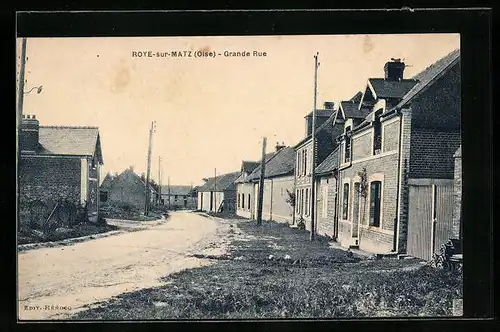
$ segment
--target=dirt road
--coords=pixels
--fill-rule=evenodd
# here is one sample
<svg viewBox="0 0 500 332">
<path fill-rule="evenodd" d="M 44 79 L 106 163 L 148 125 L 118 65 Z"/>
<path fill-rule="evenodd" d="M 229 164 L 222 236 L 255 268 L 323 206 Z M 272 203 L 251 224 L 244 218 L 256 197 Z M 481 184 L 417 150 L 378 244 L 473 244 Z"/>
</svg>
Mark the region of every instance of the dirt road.
<svg viewBox="0 0 500 332">
<path fill-rule="evenodd" d="M 211 253 L 223 254 L 225 249 L 223 240 L 224 225 L 212 219 L 188 212 L 174 212 L 168 221 L 160 225 L 151 225 L 146 229 L 93 240 L 62 247 L 37 249 L 18 253 L 18 278 L 19 320 L 48 319 L 63 319 L 85 308 L 84 306 L 108 299 L 119 294 L 163 284 L 158 278 L 181 270 L 210 264 L 209 260 L 203 260 L 189 256 L 195 253 L 206 252 L 211 248 Z"/>
</svg>

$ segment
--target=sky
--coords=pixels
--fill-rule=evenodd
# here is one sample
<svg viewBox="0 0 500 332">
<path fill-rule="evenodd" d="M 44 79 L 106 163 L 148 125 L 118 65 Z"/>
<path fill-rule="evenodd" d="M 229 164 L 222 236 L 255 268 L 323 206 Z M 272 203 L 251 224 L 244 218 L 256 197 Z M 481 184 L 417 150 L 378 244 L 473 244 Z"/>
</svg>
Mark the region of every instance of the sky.
<svg viewBox="0 0 500 332">
<path fill-rule="evenodd" d="M 101 173 L 101 180 L 107 172 L 119 173 L 132 165 L 138 174 L 146 171 L 149 128 L 152 121 L 157 121 L 152 140 L 151 177 L 158 182 L 159 157 L 161 157 L 162 184 L 183 185 L 200 185 L 203 178 L 214 176 L 215 168 L 218 175 L 239 170 L 242 160 L 260 160 L 262 137 L 267 137 L 267 152 L 271 152 L 278 141 L 292 147 L 305 136 L 305 115 L 313 110 L 314 101 L 314 55 L 319 52 L 317 107 L 321 108 L 324 101 L 338 101 L 350 99 L 357 91 L 363 90 L 369 77 L 384 77 L 383 65 L 392 58 L 402 58 L 407 65 L 404 75 L 408 79 L 461 45 L 459 34 L 413 34 L 409 35 L 339 35 L 200 37 L 147 37 L 31 38 L 27 40 L 26 91 L 35 86 L 43 85 L 42 93 L 25 94 L 23 113 L 36 115 L 42 125 L 75 126 L 99 126 L 104 163 Z M 183 51 L 210 51 L 223 54 L 212 58 L 134 57 L 133 52 L 166 52 Z M 224 52 L 266 52 L 266 57 L 223 57 Z M 20 56 L 18 39 L 18 69 Z"/>
</svg>

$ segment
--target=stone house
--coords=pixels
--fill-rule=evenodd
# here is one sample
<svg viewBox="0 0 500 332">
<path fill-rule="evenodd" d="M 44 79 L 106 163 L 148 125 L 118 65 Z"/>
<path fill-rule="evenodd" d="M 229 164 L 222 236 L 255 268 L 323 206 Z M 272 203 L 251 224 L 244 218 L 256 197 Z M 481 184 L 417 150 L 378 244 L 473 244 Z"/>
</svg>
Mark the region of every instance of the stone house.
<svg viewBox="0 0 500 332">
<path fill-rule="evenodd" d="M 250 219 L 255 219 L 255 210 L 253 207 L 255 200 L 254 184 L 248 179 L 250 175 L 260 164 L 260 162 L 247 161 L 243 161 L 241 168 L 241 175 L 235 180 L 237 195 L 236 215 Z M 274 154 L 272 153 L 267 154 L 265 159 L 267 160 Z"/>
<path fill-rule="evenodd" d="M 241 174 L 241 172 L 233 172 L 231 173 L 223 174 L 216 177 L 206 179 L 205 183 L 198 188 L 198 210 L 209 212 L 220 212 L 229 215 L 236 214 L 236 186 L 235 181 Z"/>
<path fill-rule="evenodd" d="M 193 193 L 193 189 L 191 186 L 183 185 L 172 185 L 168 186 L 161 186 L 161 200 L 160 204 L 167 206 L 173 209 L 197 209 L 197 195 Z"/>
<path fill-rule="evenodd" d="M 262 219 L 280 222 L 292 223 L 294 219 L 294 210 L 291 204 L 287 201 L 289 197 L 289 193 L 294 193 L 295 179 L 294 173 L 295 169 L 295 150 L 291 147 L 277 144 L 275 151 L 269 158 L 266 158 L 264 173 L 264 182 L 262 212 Z M 261 164 L 248 176 L 247 180 L 253 185 L 253 193 L 250 197 L 250 206 L 248 207 L 254 220 L 257 216 L 258 200 L 259 185 L 261 173 Z M 240 193 L 238 202 L 240 207 L 248 206 L 248 199 L 244 200 L 247 193 Z"/>
<path fill-rule="evenodd" d="M 356 246 L 373 253 L 386 253 L 390 252 L 407 253 L 420 258 L 429 259 L 435 249 L 449 234 L 448 228 L 451 223 L 449 197 L 450 183 L 453 179 L 453 156 L 460 143 L 460 55 L 457 49 L 410 79 L 403 78 L 405 64 L 396 58 L 385 64 L 385 78 L 369 78 L 358 106 L 358 111 L 368 115 L 363 118 L 350 118 L 345 121 L 343 133 L 339 137 L 339 240 L 343 246 Z"/>
<path fill-rule="evenodd" d="M 146 200 L 145 195 L 145 182 L 132 168 L 128 168 L 118 175 L 110 178 L 109 180 L 104 179 L 100 189 L 102 198 L 105 198 L 104 202 L 111 205 L 116 204 L 129 204 L 140 210 L 144 209 Z M 149 199 L 150 205 L 154 205 L 157 201 L 158 197 L 157 191 L 149 183 L 148 187 L 149 191 Z"/>
<path fill-rule="evenodd" d="M 23 115 L 21 124 L 20 147 L 20 162 L 18 166 L 19 192 L 20 202 L 19 213 L 25 215 L 31 211 L 24 211 L 34 204 L 42 205 L 44 212 L 52 210 L 58 202 L 68 201 L 76 205 L 87 206 L 88 220 L 95 222 L 99 220 L 99 175 L 100 167 L 103 163 L 99 131 L 98 127 L 50 126 L 40 126 L 39 120 L 33 115 Z"/>
<path fill-rule="evenodd" d="M 295 175 L 295 190 L 296 198 L 295 215 L 304 220 L 306 225 L 306 229 L 310 230 L 311 199 L 312 179 L 311 180 L 313 163 L 312 158 L 312 112 L 305 117 L 306 121 L 306 132 L 305 138 L 295 145 L 296 156 Z M 341 133 L 341 126 L 335 124 L 343 121 L 343 115 L 339 113 L 339 109 L 335 110 L 332 102 L 325 102 L 325 108 L 317 110 L 316 115 L 316 129 L 315 133 L 316 141 L 316 159 L 313 166 L 316 167 L 320 164 L 332 153 L 336 146 L 335 137 Z"/>
</svg>

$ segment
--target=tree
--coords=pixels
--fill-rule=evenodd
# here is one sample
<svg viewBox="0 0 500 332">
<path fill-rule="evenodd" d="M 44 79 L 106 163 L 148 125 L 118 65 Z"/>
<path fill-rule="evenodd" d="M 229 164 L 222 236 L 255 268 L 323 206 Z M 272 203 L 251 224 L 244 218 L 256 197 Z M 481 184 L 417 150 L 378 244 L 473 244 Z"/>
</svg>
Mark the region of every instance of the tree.
<svg viewBox="0 0 500 332">
<path fill-rule="evenodd" d="M 368 186 L 367 173 L 366 168 L 363 168 L 361 172 L 358 172 L 358 176 L 360 177 L 360 185 L 358 191 L 358 192 L 361 196 L 363 198 L 362 211 L 362 223 L 366 222 L 365 221 L 366 205 L 366 201 L 368 194 Z"/>
</svg>

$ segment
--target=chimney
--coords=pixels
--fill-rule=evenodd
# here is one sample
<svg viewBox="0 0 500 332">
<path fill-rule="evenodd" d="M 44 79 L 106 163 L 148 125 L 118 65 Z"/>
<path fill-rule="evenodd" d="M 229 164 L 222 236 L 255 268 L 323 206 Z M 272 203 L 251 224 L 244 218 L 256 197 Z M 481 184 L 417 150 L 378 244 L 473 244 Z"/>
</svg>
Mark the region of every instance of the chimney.
<svg viewBox="0 0 500 332">
<path fill-rule="evenodd" d="M 21 131 L 21 135 L 20 139 L 21 147 L 21 151 L 29 151 L 33 152 L 37 151 L 39 143 L 39 122 L 34 115 L 30 116 L 31 115 L 26 115 L 22 114 Z"/>
<path fill-rule="evenodd" d="M 278 142 L 276 142 L 276 147 L 275 145 L 276 152 L 279 151 L 285 147 L 286 147 L 283 141 L 281 144 Z"/>
<path fill-rule="evenodd" d="M 403 79 L 403 74 L 405 67 L 405 63 L 400 60 L 402 59 L 396 58 L 391 58 L 391 61 L 386 63 L 384 67 L 385 77 L 386 80 L 399 81 Z"/>
<path fill-rule="evenodd" d="M 333 110 L 334 108 L 334 102 L 330 101 L 325 101 L 324 104 L 324 109 L 327 110 Z"/>
</svg>

